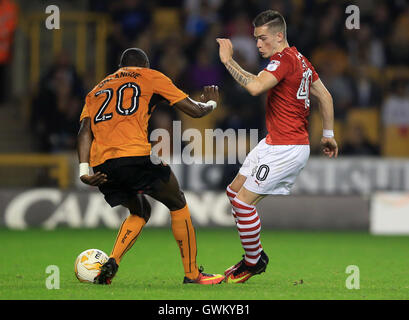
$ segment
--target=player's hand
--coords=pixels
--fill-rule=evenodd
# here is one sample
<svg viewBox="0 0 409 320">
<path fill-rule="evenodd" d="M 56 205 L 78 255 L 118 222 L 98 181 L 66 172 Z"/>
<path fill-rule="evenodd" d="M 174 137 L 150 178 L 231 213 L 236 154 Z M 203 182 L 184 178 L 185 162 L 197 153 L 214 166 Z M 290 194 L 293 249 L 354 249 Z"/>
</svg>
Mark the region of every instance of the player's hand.
<svg viewBox="0 0 409 320">
<path fill-rule="evenodd" d="M 333 138 L 322 137 L 320 142 L 323 153 L 330 158 L 335 157 L 337 157 L 338 153 L 338 147 L 335 139 Z"/>
<path fill-rule="evenodd" d="M 205 86 L 203 90 L 203 94 L 200 97 L 200 101 L 204 103 L 205 103 L 210 100 L 212 100 L 219 104 L 219 95 L 218 86 L 213 85 L 211 86 Z"/>
<path fill-rule="evenodd" d="M 82 175 L 80 178 L 81 181 L 86 184 L 92 186 L 99 186 L 107 182 L 107 175 L 103 173 L 99 172 L 96 173 L 92 175 Z"/>
<path fill-rule="evenodd" d="M 233 52 L 233 46 L 230 40 L 230 39 L 217 38 L 216 41 L 218 42 L 219 46 L 219 53 L 220 59 L 223 64 L 226 64 L 231 58 L 232 60 Z"/>
</svg>

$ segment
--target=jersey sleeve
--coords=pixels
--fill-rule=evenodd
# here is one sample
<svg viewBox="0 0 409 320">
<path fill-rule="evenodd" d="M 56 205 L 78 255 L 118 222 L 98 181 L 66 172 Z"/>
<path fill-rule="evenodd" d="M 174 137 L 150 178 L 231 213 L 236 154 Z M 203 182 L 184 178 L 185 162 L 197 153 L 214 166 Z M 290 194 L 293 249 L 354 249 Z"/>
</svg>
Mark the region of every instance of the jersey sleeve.
<svg viewBox="0 0 409 320">
<path fill-rule="evenodd" d="M 264 71 L 266 71 L 274 75 L 276 79 L 277 79 L 279 83 L 289 72 L 291 67 L 291 65 L 288 60 L 283 57 L 274 57 L 264 69 Z"/>
<path fill-rule="evenodd" d="M 309 65 L 309 67 L 312 71 L 312 82 L 314 82 L 319 79 L 319 76 L 312 64 L 308 61 Z"/>
<path fill-rule="evenodd" d="M 90 117 L 88 107 L 86 103 L 85 103 L 81 114 L 80 117 L 80 123 L 84 118 L 89 117 Z"/>
<path fill-rule="evenodd" d="M 171 106 L 189 96 L 187 94 L 175 86 L 171 80 L 166 76 L 160 72 L 156 71 L 154 74 L 152 81 L 153 81 L 153 92 L 163 97 L 168 101 Z"/>
</svg>

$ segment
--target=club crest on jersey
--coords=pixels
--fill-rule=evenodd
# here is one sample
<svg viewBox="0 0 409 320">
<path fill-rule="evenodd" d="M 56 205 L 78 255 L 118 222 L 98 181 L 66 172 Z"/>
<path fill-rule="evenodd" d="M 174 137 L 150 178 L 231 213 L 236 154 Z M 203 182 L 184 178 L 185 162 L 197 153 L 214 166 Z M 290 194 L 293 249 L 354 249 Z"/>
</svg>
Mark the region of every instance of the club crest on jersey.
<svg viewBox="0 0 409 320">
<path fill-rule="evenodd" d="M 275 71 L 278 67 L 280 65 L 280 61 L 276 60 L 271 60 L 269 64 L 267 65 L 266 69 L 269 71 Z"/>
</svg>

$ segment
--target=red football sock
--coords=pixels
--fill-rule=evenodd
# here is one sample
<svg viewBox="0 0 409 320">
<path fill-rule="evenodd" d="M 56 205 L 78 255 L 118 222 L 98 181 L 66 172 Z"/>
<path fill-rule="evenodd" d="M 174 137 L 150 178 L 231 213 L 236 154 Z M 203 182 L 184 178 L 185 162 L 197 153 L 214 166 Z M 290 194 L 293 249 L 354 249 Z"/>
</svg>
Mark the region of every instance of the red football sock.
<svg viewBox="0 0 409 320">
<path fill-rule="evenodd" d="M 245 252 L 245 263 L 250 266 L 256 265 L 260 257 L 262 249 L 260 239 L 261 223 L 255 206 L 246 204 L 235 197 L 232 202 L 234 212 L 237 218 L 237 226 L 242 246 Z"/>
</svg>

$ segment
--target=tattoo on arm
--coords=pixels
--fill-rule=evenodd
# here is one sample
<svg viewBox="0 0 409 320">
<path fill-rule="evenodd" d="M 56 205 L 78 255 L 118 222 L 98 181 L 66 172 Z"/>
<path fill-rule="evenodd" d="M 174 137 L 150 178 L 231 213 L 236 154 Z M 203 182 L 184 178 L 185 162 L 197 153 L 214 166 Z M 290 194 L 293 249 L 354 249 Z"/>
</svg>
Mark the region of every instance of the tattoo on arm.
<svg viewBox="0 0 409 320">
<path fill-rule="evenodd" d="M 232 76 L 238 83 L 244 87 L 256 77 L 256 76 L 244 70 L 239 66 L 237 62 L 236 62 L 232 59 L 230 59 L 225 65 L 227 69 Z"/>
</svg>

